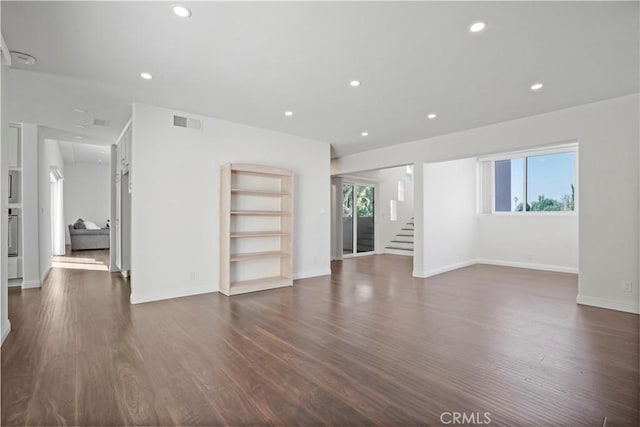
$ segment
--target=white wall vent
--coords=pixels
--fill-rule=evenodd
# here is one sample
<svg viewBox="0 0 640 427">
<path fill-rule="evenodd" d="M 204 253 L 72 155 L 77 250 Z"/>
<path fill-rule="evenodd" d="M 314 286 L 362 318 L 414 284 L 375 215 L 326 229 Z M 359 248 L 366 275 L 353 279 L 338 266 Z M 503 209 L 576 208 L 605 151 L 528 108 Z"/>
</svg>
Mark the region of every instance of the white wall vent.
<svg viewBox="0 0 640 427">
<path fill-rule="evenodd" d="M 179 127 L 194 129 L 201 129 L 201 121 L 197 119 L 189 118 L 181 116 L 173 115 L 173 125 Z"/>
</svg>

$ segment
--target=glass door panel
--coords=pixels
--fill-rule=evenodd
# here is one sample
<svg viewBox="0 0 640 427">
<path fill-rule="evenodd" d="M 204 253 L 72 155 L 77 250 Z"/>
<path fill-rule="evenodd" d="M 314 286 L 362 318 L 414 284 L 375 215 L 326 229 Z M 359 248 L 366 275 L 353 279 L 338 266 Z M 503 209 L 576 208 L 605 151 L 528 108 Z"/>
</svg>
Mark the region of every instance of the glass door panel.
<svg viewBox="0 0 640 427">
<path fill-rule="evenodd" d="M 356 233 L 356 243 L 357 253 L 370 252 L 375 250 L 374 212 L 374 194 L 375 190 L 373 186 L 357 186 L 356 212 L 357 216 Z"/>
<path fill-rule="evenodd" d="M 342 193 L 342 216 L 343 238 L 343 254 L 354 254 L 354 241 L 354 205 L 353 201 L 354 197 L 354 184 L 343 184 Z"/>
</svg>

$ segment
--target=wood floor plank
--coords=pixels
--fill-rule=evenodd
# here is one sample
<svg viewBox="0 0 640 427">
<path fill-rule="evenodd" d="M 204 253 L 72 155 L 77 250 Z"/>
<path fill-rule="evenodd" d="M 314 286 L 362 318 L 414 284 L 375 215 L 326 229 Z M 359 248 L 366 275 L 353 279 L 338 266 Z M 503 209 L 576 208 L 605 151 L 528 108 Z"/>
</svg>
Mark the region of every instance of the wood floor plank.
<svg viewBox="0 0 640 427">
<path fill-rule="evenodd" d="M 120 274 L 94 269 L 107 262 L 109 251 L 85 251 L 60 260 L 41 290 L 9 290 L 9 313 L 13 329 L 2 348 L 2 425 L 439 425 L 441 412 L 491 412 L 492 425 L 534 425 L 601 426 L 606 415 L 609 426 L 638 425 L 639 344 L 637 315 L 576 305 L 577 277 L 570 274 L 476 265 L 425 279 L 411 278 L 411 258 L 391 255 L 361 257 L 333 263 L 331 276 L 296 281 L 295 286 L 228 298 L 216 293 L 130 306 L 128 283 Z M 94 270 L 81 269 L 88 263 Z"/>
</svg>

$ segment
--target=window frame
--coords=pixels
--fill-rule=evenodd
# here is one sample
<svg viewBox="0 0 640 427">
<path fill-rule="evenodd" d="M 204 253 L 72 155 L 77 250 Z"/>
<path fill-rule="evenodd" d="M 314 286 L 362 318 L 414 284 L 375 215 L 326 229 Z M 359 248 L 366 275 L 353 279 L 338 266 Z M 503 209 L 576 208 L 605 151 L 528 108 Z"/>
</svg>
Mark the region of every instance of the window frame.
<svg viewBox="0 0 640 427">
<path fill-rule="evenodd" d="M 578 171 L 579 165 L 579 152 L 577 143 L 566 144 L 566 145 L 516 152 L 506 153 L 499 155 L 483 158 L 478 160 L 485 161 L 490 161 L 491 169 L 491 181 L 489 190 L 491 193 L 491 214 L 501 216 L 577 216 L 579 211 L 579 175 Z M 570 152 L 574 153 L 574 182 L 575 190 L 573 211 L 503 211 L 496 211 L 495 206 L 495 161 L 508 160 L 523 158 L 523 199 L 525 207 L 528 202 L 527 184 L 528 182 L 528 165 L 527 158 L 538 156 L 566 153 Z"/>
</svg>

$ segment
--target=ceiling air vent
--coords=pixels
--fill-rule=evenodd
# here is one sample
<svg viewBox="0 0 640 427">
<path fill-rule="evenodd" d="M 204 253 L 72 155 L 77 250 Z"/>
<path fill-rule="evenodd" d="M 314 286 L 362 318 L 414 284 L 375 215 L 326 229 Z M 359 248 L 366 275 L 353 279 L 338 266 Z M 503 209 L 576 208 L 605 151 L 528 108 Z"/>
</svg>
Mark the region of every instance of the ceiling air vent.
<svg viewBox="0 0 640 427">
<path fill-rule="evenodd" d="M 109 123 L 110 123 L 109 120 L 100 119 L 94 118 L 93 123 L 94 126 L 107 127 L 108 127 Z"/>
<path fill-rule="evenodd" d="M 201 121 L 197 119 L 189 118 L 181 116 L 173 115 L 173 125 L 179 127 L 194 129 L 201 129 Z"/>
</svg>

